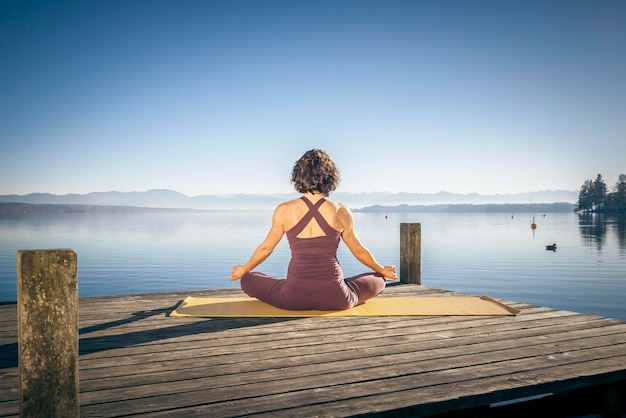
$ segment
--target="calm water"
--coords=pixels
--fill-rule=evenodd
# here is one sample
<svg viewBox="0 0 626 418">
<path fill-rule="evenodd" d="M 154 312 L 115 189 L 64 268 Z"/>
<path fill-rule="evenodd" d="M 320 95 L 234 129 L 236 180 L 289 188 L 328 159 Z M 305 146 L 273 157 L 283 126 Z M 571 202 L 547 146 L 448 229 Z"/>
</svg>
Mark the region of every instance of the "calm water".
<svg viewBox="0 0 626 418">
<path fill-rule="evenodd" d="M 617 318 L 626 319 L 626 222 L 625 217 L 581 216 L 569 213 L 535 217 L 536 230 L 531 230 L 532 214 L 455 214 L 389 213 L 388 219 L 381 213 L 355 213 L 355 220 L 360 238 L 382 263 L 399 265 L 399 231 L 401 222 L 418 222 L 422 224 L 422 285 L 479 294 L 516 301 Z M 18 249 L 72 248 L 78 252 L 80 296 L 123 294 L 238 287 L 237 283 L 228 282 L 231 266 L 246 261 L 256 246 L 267 234 L 271 211 L 251 212 L 232 212 L 214 213 L 108 214 L 59 215 L 18 218 L 0 218 L 0 301 L 16 301 L 16 253 Z M 271 274 L 284 277 L 289 256 L 285 237 L 275 252 L 259 269 Z M 366 271 L 341 244 L 339 259 L 347 276 Z M 545 246 L 557 242 L 557 252 L 547 251 Z"/>
</svg>

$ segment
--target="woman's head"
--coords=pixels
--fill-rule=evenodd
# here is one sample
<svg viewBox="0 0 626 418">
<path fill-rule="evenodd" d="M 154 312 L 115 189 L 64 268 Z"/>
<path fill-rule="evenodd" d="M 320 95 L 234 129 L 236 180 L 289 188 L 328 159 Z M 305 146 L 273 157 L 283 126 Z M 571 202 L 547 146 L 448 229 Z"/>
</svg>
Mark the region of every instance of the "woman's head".
<svg viewBox="0 0 626 418">
<path fill-rule="evenodd" d="M 294 165 L 291 180 L 296 190 L 301 193 L 320 193 L 326 196 L 331 192 L 335 190 L 340 180 L 340 176 L 339 172 L 331 158 L 324 151 L 317 149 L 312 149 L 304 154 Z"/>
</svg>

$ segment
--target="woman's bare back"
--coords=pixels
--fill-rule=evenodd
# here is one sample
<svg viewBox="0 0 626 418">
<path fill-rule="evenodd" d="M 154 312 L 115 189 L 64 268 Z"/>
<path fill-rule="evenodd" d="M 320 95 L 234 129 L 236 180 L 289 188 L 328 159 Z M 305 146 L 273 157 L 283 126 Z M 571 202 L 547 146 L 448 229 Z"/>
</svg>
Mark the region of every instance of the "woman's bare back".
<svg viewBox="0 0 626 418">
<path fill-rule="evenodd" d="M 308 206 L 301 198 L 294 200 L 285 202 L 281 204 L 282 208 L 280 216 L 281 216 L 283 227 L 285 232 L 293 228 L 306 214 L 309 210 Z M 318 211 L 330 226 L 337 231 L 342 232 L 343 226 L 340 221 L 338 212 L 343 209 L 341 204 L 326 199 L 324 203 L 319 207 Z M 316 220 L 313 217 L 296 237 L 305 239 L 317 237 L 325 235 L 324 231 Z M 318 199 L 305 197 L 313 204 L 317 203 L 324 196 L 320 196 Z"/>
</svg>

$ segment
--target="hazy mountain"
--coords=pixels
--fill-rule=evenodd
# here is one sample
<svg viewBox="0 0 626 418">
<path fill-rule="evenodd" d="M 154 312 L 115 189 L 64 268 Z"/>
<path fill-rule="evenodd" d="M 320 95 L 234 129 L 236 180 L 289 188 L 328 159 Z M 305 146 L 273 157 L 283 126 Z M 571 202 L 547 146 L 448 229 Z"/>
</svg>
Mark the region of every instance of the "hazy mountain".
<svg viewBox="0 0 626 418">
<path fill-rule="evenodd" d="M 512 214 L 529 213 L 570 213 L 575 211 L 577 207 L 576 203 L 562 202 L 555 202 L 551 203 L 498 203 L 476 204 L 446 204 L 424 205 L 400 205 L 388 206 L 376 205 L 353 209 L 354 212 L 361 212 L 424 213 L 508 213 Z"/>
<path fill-rule="evenodd" d="M 355 193 L 337 193 L 332 195 L 335 199 L 355 208 L 376 205 L 388 206 L 403 205 L 438 205 L 461 204 L 471 204 L 534 203 L 576 202 L 578 198 L 578 191 L 571 191 L 559 190 L 553 191 L 549 190 L 515 194 L 506 194 L 484 195 L 475 193 L 467 194 L 457 194 L 444 191 L 436 193 Z"/>
<path fill-rule="evenodd" d="M 190 197 L 172 190 L 160 189 L 141 192 L 96 192 L 85 194 L 56 195 L 47 193 L 36 193 L 24 195 L 0 195 L 0 202 L 9 202 L 35 204 L 96 205 L 148 207 L 155 208 L 227 209 L 270 209 L 285 200 L 297 197 L 297 193 L 273 194 L 254 194 L 208 195 Z M 547 190 L 516 194 L 483 195 L 474 193 L 468 194 L 456 194 L 443 191 L 438 193 L 393 193 L 387 192 L 353 193 L 338 192 L 331 195 L 334 200 L 344 203 L 352 208 L 360 208 L 377 205 L 386 207 L 400 205 L 437 205 L 460 204 L 489 204 L 510 203 L 529 204 L 562 202 L 575 203 L 578 197 L 578 191 L 555 190 Z"/>
</svg>

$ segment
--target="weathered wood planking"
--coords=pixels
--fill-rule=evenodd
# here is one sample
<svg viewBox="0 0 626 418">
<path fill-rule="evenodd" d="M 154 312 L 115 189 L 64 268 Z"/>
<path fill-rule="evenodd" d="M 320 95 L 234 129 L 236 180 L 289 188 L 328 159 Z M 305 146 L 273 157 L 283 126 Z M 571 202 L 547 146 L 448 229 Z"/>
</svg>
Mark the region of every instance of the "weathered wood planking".
<svg viewBox="0 0 626 418">
<path fill-rule="evenodd" d="M 557 392 L 626 380 L 626 321 L 504 301 L 524 311 L 519 316 L 475 317 L 237 318 L 170 318 L 166 316 L 186 295 L 241 296 L 239 289 L 88 298 L 80 299 L 80 416 L 123 416 L 146 413 L 152 416 L 346 416 L 408 410 L 413 417 L 469 408 L 550 392 Z M 0 415 L 17 415 L 19 410 L 17 388 L 15 304 L 0 304 Z M 456 293 L 409 284 L 388 287 L 381 298 L 408 294 L 450 296 Z"/>
</svg>

